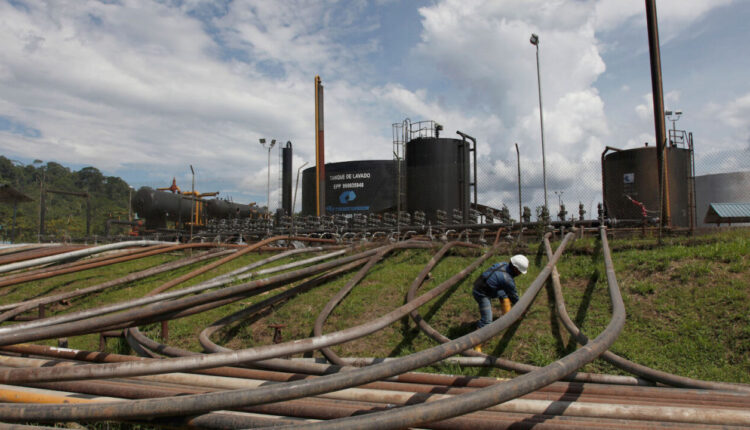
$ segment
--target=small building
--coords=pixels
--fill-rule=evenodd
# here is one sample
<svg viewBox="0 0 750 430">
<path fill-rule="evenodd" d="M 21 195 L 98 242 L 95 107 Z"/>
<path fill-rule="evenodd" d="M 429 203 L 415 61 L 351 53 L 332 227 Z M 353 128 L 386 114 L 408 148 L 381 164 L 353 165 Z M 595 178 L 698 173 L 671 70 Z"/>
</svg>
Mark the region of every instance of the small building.
<svg viewBox="0 0 750 430">
<path fill-rule="evenodd" d="M 717 226 L 721 224 L 730 224 L 746 223 L 750 222 L 750 202 L 745 202 L 743 203 L 710 203 L 703 222 L 706 224 L 716 224 Z"/>
<path fill-rule="evenodd" d="M 703 175 L 695 177 L 696 203 L 696 215 L 699 228 L 704 227 L 710 227 L 716 223 L 704 221 L 704 217 L 708 213 L 710 204 L 723 203 L 741 203 L 750 202 L 750 171 L 739 171 L 735 172 Z"/>
</svg>

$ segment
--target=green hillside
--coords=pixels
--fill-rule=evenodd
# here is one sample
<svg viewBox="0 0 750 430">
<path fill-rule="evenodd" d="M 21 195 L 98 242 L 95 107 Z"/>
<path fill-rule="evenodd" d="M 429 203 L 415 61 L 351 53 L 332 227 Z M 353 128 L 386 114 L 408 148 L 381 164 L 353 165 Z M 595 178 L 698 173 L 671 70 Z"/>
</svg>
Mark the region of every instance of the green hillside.
<svg viewBox="0 0 750 430">
<path fill-rule="evenodd" d="M 55 162 L 43 163 L 39 161 L 29 165 L 21 166 L 16 165 L 8 158 L 0 155 L 0 184 L 7 184 L 32 198 L 32 202 L 18 204 L 16 224 L 17 228 L 16 242 L 36 242 L 39 230 L 40 200 L 40 189 L 43 182 L 46 189 L 74 192 L 88 192 L 91 196 L 91 235 L 103 235 L 105 231 L 105 221 L 111 217 L 123 219 L 127 219 L 129 190 L 128 184 L 119 177 L 105 176 L 95 167 L 85 167 L 76 172 Z M 60 240 L 84 237 L 86 232 L 86 199 L 76 196 L 46 193 L 45 240 Z M 0 240 L 10 240 L 13 215 L 13 204 L 0 204 Z"/>
</svg>

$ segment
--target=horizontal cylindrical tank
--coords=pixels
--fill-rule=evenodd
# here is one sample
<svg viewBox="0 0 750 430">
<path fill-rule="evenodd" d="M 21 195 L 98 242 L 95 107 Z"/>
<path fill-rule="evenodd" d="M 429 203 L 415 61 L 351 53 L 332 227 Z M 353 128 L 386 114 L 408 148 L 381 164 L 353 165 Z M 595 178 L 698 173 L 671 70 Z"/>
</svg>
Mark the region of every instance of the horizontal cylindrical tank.
<svg viewBox="0 0 750 430">
<path fill-rule="evenodd" d="M 144 218 L 148 220 L 157 220 L 160 228 L 166 220 L 175 221 L 189 221 L 191 218 L 191 202 L 189 197 L 174 193 L 155 190 L 149 187 L 141 187 L 132 198 L 132 206 L 133 210 L 140 218 Z"/>
<path fill-rule="evenodd" d="M 251 217 L 255 212 L 252 206 L 244 204 L 240 204 L 221 199 L 205 200 L 206 214 L 209 218 L 244 218 Z"/>
<path fill-rule="evenodd" d="M 454 209 L 460 210 L 466 222 L 469 215 L 470 190 L 469 169 L 469 145 L 465 141 L 447 138 L 418 138 L 407 142 L 405 154 L 406 174 L 406 190 L 407 208 L 408 212 L 421 211 L 425 212 L 428 221 L 436 223 L 437 210 L 445 211 L 448 217 L 451 217 Z"/>
<path fill-rule="evenodd" d="M 390 160 L 363 160 L 334 163 L 325 163 L 325 169 L 326 177 L 325 202 L 326 214 L 379 213 L 395 209 L 395 182 L 394 162 Z M 315 167 L 311 167 L 304 170 L 302 174 L 302 215 L 315 215 L 316 211 L 315 174 Z"/>
<path fill-rule="evenodd" d="M 715 224 L 705 224 L 704 221 L 708 208 L 711 203 L 735 203 L 750 202 L 750 171 L 737 172 L 703 175 L 696 177 L 695 187 L 696 189 L 696 207 L 698 227 L 703 227 L 712 226 Z"/>
<path fill-rule="evenodd" d="M 656 147 L 646 147 L 616 151 L 605 155 L 603 162 L 603 182 L 604 202 L 608 217 L 623 220 L 639 220 L 643 219 L 641 203 L 645 208 L 649 218 L 658 218 L 660 214 L 660 196 Z M 690 227 L 690 214 L 691 150 L 677 147 L 666 147 L 667 171 L 666 176 L 669 193 L 666 197 L 669 203 L 671 225 L 675 227 Z"/>
</svg>

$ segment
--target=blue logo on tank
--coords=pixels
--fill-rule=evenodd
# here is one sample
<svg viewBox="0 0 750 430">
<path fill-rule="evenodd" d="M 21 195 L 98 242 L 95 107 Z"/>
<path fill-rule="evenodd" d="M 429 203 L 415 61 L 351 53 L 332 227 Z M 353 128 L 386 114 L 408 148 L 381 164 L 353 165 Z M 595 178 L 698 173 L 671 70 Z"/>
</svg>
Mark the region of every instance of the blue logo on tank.
<svg viewBox="0 0 750 430">
<path fill-rule="evenodd" d="M 347 204 L 352 201 L 356 199 L 356 193 L 352 190 L 348 190 L 340 194 L 339 199 L 340 203 L 343 204 Z"/>
</svg>

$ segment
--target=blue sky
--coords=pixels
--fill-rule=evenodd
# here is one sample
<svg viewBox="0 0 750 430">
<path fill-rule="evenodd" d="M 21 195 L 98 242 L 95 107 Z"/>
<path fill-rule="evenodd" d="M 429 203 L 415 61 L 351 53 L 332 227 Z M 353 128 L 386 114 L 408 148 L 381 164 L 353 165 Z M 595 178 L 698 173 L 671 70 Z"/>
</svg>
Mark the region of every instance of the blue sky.
<svg viewBox="0 0 750 430">
<path fill-rule="evenodd" d="M 515 204 L 515 141 L 521 149 L 526 201 L 541 202 L 541 173 L 535 52 L 528 40 L 532 32 L 539 34 L 549 192 L 564 191 L 565 198 L 592 206 L 600 189 L 599 156 L 606 145 L 627 148 L 653 141 L 653 120 L 644 3 L 636 0 L 590 0 L 276 1 L 126 0 L 94 1 L 48 1 L 4 0 L 0 4 L 0 154 L 28 163 L 37 158 L 77 168 L 92 165 L 135 186 L 168 186 L 174 176 L 185 189 L 190 183 L 190 163 L 195 167 L 197 188 L 242 202 L 265 204 L 267 155 L 257 140 L 262 137 L 294 142 L 294 167 L 314 162 L 313 77 L 320 74 L 326 90 L 326 156 L 329 161 L 391 158 L 391 124 L 405 119 L 439 121 L 450 135 L 459 129 L 479 138 L 480 201 L 497 206 Z M 746 22 L 750 21 L 750 1 L 744 0 L 657 0 L 666 108 L 685 112 L 677 126 L 695 133 L 698 174 L 750 169 L 750 40 Z M 272 188 L 277 185 L 278 163 L 273 151 Z M 272 191 L 271 208 L 276 206 L 278 190 Z"/>
</svg>

